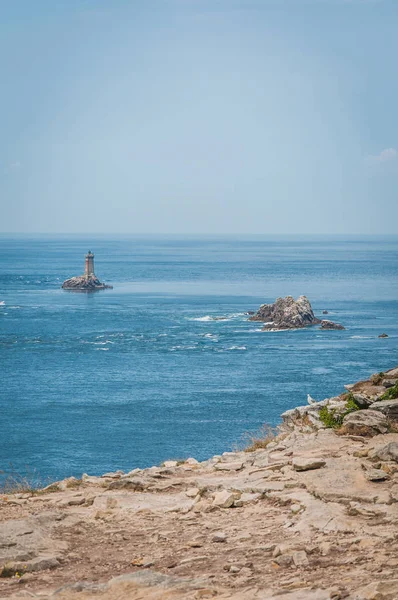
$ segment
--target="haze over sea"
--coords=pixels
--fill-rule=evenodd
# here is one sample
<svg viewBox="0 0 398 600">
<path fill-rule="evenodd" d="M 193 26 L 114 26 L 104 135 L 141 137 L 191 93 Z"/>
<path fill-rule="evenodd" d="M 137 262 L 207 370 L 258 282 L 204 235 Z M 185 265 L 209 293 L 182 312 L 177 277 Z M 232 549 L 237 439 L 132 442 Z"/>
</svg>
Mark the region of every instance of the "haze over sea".
<svg viewBox="0 0 398 600">
<path fill-rule="evenodd" d="M 1 380 L 0 471 L 24 473 L 36 470 L 42 478 L 53 479 L 149 466 L 170 458 L 206 458 L 233 448 L 245 432 L 257 430 L 264 422 L 277 424 L 283 411 L 306 402 L 307 392 L 319 400 L 342 392 L 343 385 L 398 364 L 398 237 L 293 237 L 289 236 L 213 237 L 98 237 L 90 236 L 0 236 L 0 350 Z M 245 312 L 287 295 L 307 295 L 317 316 L 328 309 L 330 319 L 346 325 L 346 331 L 320 331 L 318 327 L 295 331 L 261 332 L 261 323 L 250 322 Z M 89 248 L 95 253 L 96 275 L 115 289 L 91 294 L 67 292 L 60 288 L 63 279 L 84 272 L 84 255 Z M 384 331 L 390 336 L 384 340 L 377 337 Z"/>
</svg>

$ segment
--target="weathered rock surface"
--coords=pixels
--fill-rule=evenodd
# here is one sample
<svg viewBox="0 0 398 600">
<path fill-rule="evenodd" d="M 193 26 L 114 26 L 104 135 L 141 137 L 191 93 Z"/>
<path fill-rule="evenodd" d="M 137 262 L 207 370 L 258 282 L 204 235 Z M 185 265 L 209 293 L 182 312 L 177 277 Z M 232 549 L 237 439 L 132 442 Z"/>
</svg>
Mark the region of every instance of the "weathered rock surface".
<svg viewBox="0 0 398 600">
<path fill-rule="evenodd" d="M 359 410 L 346 415 L 343 420 L 343 425 L 346 432 L 355 435 L 360 435 L 371 436 L 388 432 L 388 422 L 385 416 L 379 412 L 370 409 L 368 410 Z M 375 407 L 373 403 L 372 408 Z"/>
<path fill-rule="evenodd" d="M 397 420 L 398 418 L 398 399 L 394 399 L 390 400 L 383 400 L 372 403 L 372 410 L 379 411 L 388 417 Z"/>
<path fill-rule="evenodd" d="M 198 600 L 212 597 L 226 600 L 397 600 L 398 586 L 395 574 L 398 563 L 398 433 L 394 433 L 394 421 L 388 421 L 389 432 L 383 433 L 386 416 L 372 409 L 358 410 L 344 418 L 345 435 L 322 426 L 319 418 L 308 419 L 321 405 L 344 414 L 348 394 L 305 407 L 308 412 L 295 409 L 277 438 L 265 448 L 250 452 L 229 452 L 200 463 L 193 459 L 185 462 L 165 461 L 164 466 L 105 474 L 102 478 L 86 475 L 80 480 L 70 478 L 37 493 L 0 494 L 0 598 L 34 598 L 44 600 Z M 398 380 L 398 368 L 353 386 L 358 394 L 386 391 L 380 382 Z M 373 437 L 357 435 L 364 425 L 371 428 Z M 345 429 L 347 422 L 355 425 L 353 434 Z"/>
<path fill-rule="evenodd" d="M 296 301 L 291 295 L 284 298 L 277 298 L 274 304 L 263 304 L 256 313 L 248 320 L 255 321 L 260 321 L 265 323 L 264 330 L 281 329 L 292 329 L 301 328 L 320 323 L 320 320 L 315 317 L 310 302 L 306 296 L 300 296 Z"/>
</svg>

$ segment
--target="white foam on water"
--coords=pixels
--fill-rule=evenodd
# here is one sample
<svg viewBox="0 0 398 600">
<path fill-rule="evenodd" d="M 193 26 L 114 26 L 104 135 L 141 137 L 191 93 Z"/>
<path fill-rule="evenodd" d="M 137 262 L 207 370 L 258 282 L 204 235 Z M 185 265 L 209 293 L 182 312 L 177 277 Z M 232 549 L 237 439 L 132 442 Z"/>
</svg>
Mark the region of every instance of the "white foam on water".
<svg viewBox="0 0 398 600">
<path fill-rule="evenodd" d="M 214 318 L 208 315 L 207 315 L 203 317 L 194 318 L 190 319 L 190 320 L 202 322 L 213 321 L 214 319 Z"/>
<path fill-rule="evenodd" d="M 373 336 L 359 335 L 354 335 L 349 337 L 351 338 L 349 339 L 373 339 Z"/>
<path fill-rule="evenodd" d="M 331 369 L 323 367 L 315 367 L 310 371 L 314 374 L 325 374 L 331 372 Z"/>
<path fill-rule="evenodd" d="M 247 350 L 247 347 L 245 346 L 232 346 L 227 349 L 229 350 L 238 350 L 243 351 Z"/>
<path fill-rule="evenodd" d="M 96 348 L 95 350 L 105 351 L 109 351 L 109 348 Z"/>
<path fill-rule="evenodd" d="M 0 301 L 0 306 L 5 306 L 5 301 Z"/>
</svg>

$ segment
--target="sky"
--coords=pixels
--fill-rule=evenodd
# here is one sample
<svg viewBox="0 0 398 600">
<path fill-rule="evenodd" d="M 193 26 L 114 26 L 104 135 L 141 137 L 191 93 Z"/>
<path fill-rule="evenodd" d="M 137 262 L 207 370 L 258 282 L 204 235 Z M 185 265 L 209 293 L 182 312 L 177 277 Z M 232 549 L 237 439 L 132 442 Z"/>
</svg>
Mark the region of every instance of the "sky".
<svg viewBox="0 0 398 600">
<path fill-rule="evenodd" d="M 0 0 L 0 232 L 4 233 L 249 234 L 397 234 L 398 215 L 398 34 L 398 0 L 34 0 Z"/>
</svg>

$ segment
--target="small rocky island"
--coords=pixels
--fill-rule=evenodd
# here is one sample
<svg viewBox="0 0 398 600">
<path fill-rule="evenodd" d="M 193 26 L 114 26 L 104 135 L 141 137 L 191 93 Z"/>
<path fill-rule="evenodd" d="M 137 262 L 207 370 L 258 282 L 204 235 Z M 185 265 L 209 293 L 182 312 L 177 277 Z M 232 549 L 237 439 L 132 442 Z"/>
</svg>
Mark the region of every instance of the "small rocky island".
<svg viewBox="0 0 398 600">
<path fill-rule="evenodd" d="M 94 272 L 94 254 L 89 250 L 87 255 L 85 257 L 85 275 L 73 277 L 64 281 L 61 288 L 68 290 L 89 292 L 113 288 L 113 286 L 102 283 L 96 276 Z"/>
<path fill-rule="evenodd" d="M 275 330 L 303 328 L 312 325 L 321 324 L 321 329 L 345 329 L 342 325 L 326 320 L 322 321 L 315 316 L 310 303 L 307 297 L 302 295 L 296 301 L 291 295 L 284 298 L 277 298 L 273 304 L 263 304 L 256 313 L 249 318 L 250 321 L 259 321 L 264 322 L 263 330 Z"/>
</svg>

